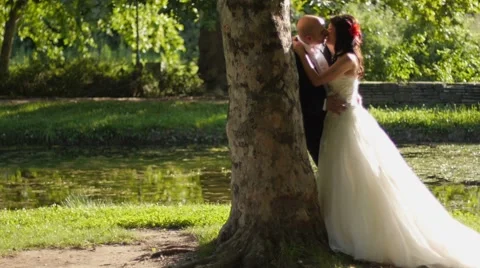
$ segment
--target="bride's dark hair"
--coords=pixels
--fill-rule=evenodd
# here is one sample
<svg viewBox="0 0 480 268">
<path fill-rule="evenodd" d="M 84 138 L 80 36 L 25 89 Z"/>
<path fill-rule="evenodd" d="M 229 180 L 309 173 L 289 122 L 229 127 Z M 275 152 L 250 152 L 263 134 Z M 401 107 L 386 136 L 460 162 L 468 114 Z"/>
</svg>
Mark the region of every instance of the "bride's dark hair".
<svg viewBox="0 0 480 268">
<path fill-rule="evenodd" d="M 334 60 L 340 56 L 347 53 L 353 53 L 357 56 L 359 65 L 358 74 L 361 78 L 364 74 L 363 58 L 360 47 L 362 42 L 362 36 L 359 23 L 353 16 L 347 14 L 335 16 L 330 19 L 330 23 L 332 23 L 335 28 L 336 35 Z"/>
</svg>

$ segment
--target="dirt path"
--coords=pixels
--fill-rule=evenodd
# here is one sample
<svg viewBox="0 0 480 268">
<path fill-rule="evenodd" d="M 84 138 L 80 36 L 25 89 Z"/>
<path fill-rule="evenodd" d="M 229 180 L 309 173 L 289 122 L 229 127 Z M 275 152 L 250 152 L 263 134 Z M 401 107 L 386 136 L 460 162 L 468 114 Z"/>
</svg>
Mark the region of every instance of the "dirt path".
<svg viewBox="0 0 480 268">
<path fill-rule="evenodd" d="M 192 236 L 185 234 L 180 231 L 164 230 L 143 230 L 138 232 L 138 236 L 142 237 L 142 241 L 132 245 L 104 245 L 93 248 L 85 249 L 52 249 L 32 250 L 20 252 L 12 256 L 0 258 L 0 267 L 17 268 L 51 267 L 58 268 L 80 268 L 101 267 L 114 268 L 121 267 L 150 268 L 166 267 L 171 264 L 193 258 L 193 251 L 198 244 Z M 159 251 L 164 254 L 154 254 Z"/>
</svg>

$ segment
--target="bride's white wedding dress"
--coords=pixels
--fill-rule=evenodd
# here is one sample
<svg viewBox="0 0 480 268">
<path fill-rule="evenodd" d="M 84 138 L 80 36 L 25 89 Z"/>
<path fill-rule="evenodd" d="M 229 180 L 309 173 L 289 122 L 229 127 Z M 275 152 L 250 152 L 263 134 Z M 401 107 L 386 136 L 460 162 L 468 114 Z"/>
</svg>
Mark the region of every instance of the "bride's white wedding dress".
<svg viewBox="0 0 480 268">
<path fill-rule="evenodd" d="M 318 166 L 319 176 L 318 184 L 320 201 L 329 238 L 330 247 L 334 250 L 343 252 L 357 259 L 383 263 L 389 263 L 401 267 L 417 267 L 423 265 L 430 267 L 459 267 L 480 268 L 480 234 L 456 221 L 437 200 L 418 178 L 402 157 L 397 148 L 372 116 L 360 105 L 355 105 L 359 81 L 353 77 L 344 76 L 329 83 L 330 94 L 337 93 L 349 103 L 349 108 L 340 115 L 328 112 L 324 125 Z"/>
</svg>

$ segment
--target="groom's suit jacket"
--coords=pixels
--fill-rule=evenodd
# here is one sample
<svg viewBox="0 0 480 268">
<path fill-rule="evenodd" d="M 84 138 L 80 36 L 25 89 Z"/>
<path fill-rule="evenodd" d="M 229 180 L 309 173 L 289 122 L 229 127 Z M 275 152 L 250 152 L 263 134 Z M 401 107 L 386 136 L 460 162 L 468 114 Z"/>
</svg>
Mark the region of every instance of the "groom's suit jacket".
<svg viewBox="0 0 480 268">
<path fill-rule="evenodd" d="M 299 80 L 299 91 L 301 107 L 303 115 L 304 130 L 306 138 L 307 148 L 316 164 L 318 161 L 318 156 L 321 136 L 323 131 L 323 123 L 326 113 L 323 109 L 323 105 L 326 98 L 326 90 L 324 86 L 315 87 L 311 82 L 308 77 L 298 55 L 295 53 Z M 323 55 L 329 66 L 332 64 L 331 53 L 326 46 L 323 50 Z M 317 59 L 311 59 L 312 61 Z"/>
</svg>

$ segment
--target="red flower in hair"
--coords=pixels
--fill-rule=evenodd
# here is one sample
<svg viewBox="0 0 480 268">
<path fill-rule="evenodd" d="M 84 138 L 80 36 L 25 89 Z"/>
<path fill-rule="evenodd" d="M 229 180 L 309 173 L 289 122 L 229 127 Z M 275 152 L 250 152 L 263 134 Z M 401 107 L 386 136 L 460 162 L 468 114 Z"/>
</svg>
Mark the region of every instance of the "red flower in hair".
<svg viewBox="0 0 480 268">
<path fill-rule="evenodd" d="M 355 23 L 350 27 L 349 31 L 351 35 L 352 35 L 354 39 L 360 36 L 361 34 L 360 25 L 357 23 Z"/>
</svg>

